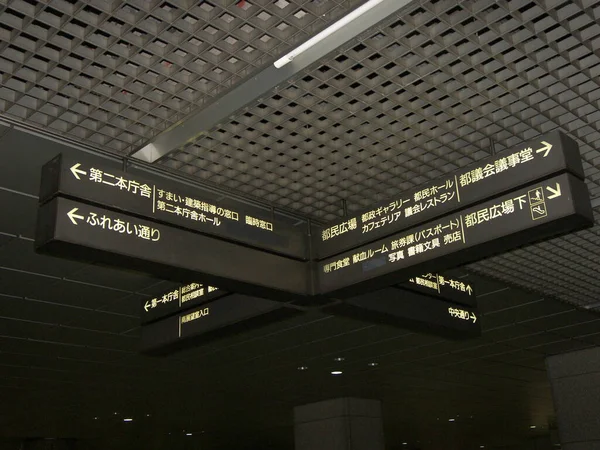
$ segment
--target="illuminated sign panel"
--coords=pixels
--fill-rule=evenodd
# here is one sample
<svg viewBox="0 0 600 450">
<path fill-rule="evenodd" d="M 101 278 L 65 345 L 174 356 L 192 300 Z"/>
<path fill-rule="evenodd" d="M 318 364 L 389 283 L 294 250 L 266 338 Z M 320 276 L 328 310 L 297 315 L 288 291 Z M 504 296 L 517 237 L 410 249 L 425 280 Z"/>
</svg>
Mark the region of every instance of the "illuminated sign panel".
<svg viewBox="0 0 600 450">
<path fill-rule="evenodd" d="M 260 298 L 246 296 L 238 294 L 229 294 L 221 298 L 162 320 L 141 327 L 141 352 L 149 354 L 162 355 L 193 346 L 213 338 L 247 330 L 297 315 L 300 311 L 284 306 L 280 303 Z"/>
<path fill-rule="evenodd" d="M 154 321 L 175 314 L 179 311 L 192 308 L 228 294 L 228 293 L 216 287 L 197 283 L 188 283 L 151 298 L 144 299 L 141 304 L 141 323 L 143 324 Z"/>
<path fill-rule="evenodd" d="M 141 301 L 142 343 L 143 351 L 150 354 L 165 355 L 196 344 L 200 340 L 210 338 L 215 331 L 220 331 L 222 336 L 249 327 L 248 323 L 238 321 L 251 319 L 254 323 L 265 324 L 301 313 L 281 303 L 231 294 L 212 286 L 205 286 L 199 283 L 190 283 Z M 477 320 L 475 295 L 471 285 L 440 274 L 430 273 L 412 279 L 393 290 L 396 296 L 400 296 L 399 307 L 391 310 L 387 322 L 393 325 L 400 325 L 414 329 L 423 329 L 424 315 L 433 313 L 434 318 L 441 308 L 446 308 L 447 314 L 442 314 L 443 322 L 436 325 L 435 332 L 445 336 L 462 338 L 478 335 L 479 326 L 464 325 L 452 318 L 470 321 L 474 324 Z M 364 320 L 368 318 L 357 308 L 362 302 L 356 300 L 352 309 L 347 306 L 334 308 L 328 311 Z M 380 300 L 372 302 L 370 311 L 380 315 L 385 314 Z M 425 327 L 430 331 L 435 328 L 430 324 Z M 242 310 L 227 310 L 233 308 L 238 308 L 241 303 Z M 232 323 L 240 323 L 237 328 L 231 327 Z M 423 291 L 427 296 L 419 294 Z"/>
<path fill-rule="evenodd" d="M 453 302 L 459 304 L 469 306 L 476 306 L 476 295 L 475 290 L 470 282 L 461 280 L 444 274 L 436 273 L 428 273 L 410 278 L 407 282 L 402 283 L 397 287 L 419 293 Z"/>
<path fill-rule="evenodd" d="M 44 166 L 35 246 L 38 252 L 138 271 L 187 284 L 142 303 L 144 348 L 148 350 L 180 347 L 214 332 L 250 321 L 286 316 L 293 309 L 272 302 L 307 301 L 311 295 L 320 306 L 334 298 L 348 299 L 327 309 L 351 316 L 360 311 L 380 322 L 386 315 L 391 321 L 417 327 L 430 326 L 443 333 L 478 334 L 475 293 L 470 283 L 436 272 L 593 225 L 592 211 L 577 144 L 557 131 L 484 160 L 323 228 L 309 241 L 308 230 L 295 225 L 282 216 L 229 200 L 208 197 L 180 182 L 154 181 L 90 160 L 77 160 L 59 156 Z"/>
<path fill-rule="evenodd" d="M 583 170 L 577 143 L 560 132 L 554 132 L 523 144 L 512 150 L 503 151 L 496 155 L 482 160 L 468 168 L 462 169 L 355 214 L 343 220 L 331 223 L 315 231 L 316 238 L 315 249 L 317 259 L 329 257 L 398 232 L 402 230 L 450 213 L 554 174 L 567 171 L 583 179 Z"/>
<path fill-rule="evenodd" d="M 295 297 L 303 298 L 310 290 L 309 264 L 304 262 L 265 252 L 131 216 L 117 212 L 59 197 L 41 206 L 39 210 L 36 237 L 36 250 L 43 253 L 113 266 L 142 272 L 173 281 L 201 279 L 207 284 L 242 293 L 287 301 Z"/>
<path fill-rule="evenodd" d="M 209 235 L 298 259 L 308 260 L 306 229 L 300 225 L 296 227 L 281 217 L 259 208 L 252 209 L 247 205 L 231 200 L 221 200 L 202 197 L 198 190 L 181 183 L 174 183 L 163 179 L 151 180 L 136 173 L 123 172 L 109 166 L 105 160 L 94 158 L 75 159 L 60 155 L 45 165 L 42 171 L 40 202 L 43 203 L 58 195 L 93 203 L 108 209 L 112 209 Z"/>
<path fill-rule="evenodd" d="M 509 250 L 519 246 L 593 225 L 593 216 L 588 192 L 584 182 L 567 173 L 512 192 L 454 214 L 448 215 L 406 231 L 355 249 L 318 263 L 318 274 L 320 293 L 329 296 L 348 296 L 388 286 L 398 279 L 406 279 L 432 269 L 442 270 Z"/>
<path fill-rule="evenodd" d="M 328 313 L 350 317 L 355 319 L 388 324 L 405 328 L 419 332 L 425 332 L 451 338 L 466 338 L 479 336 L 481 332 L 479 314 L 474 306 L 461 306 L 418 293 L 396 288 L 388 288 L 347 299 L 341 303 L 325 308 Z"/>
</svg>

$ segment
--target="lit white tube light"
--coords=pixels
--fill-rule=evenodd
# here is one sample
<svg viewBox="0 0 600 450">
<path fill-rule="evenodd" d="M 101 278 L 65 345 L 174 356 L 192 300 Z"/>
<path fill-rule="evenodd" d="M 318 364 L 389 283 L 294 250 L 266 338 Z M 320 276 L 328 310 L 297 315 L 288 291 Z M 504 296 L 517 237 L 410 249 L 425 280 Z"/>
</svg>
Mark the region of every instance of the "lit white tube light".
<svg viewBox="0 0 600 450">
<path fill-rule="evenodd" d="M 274 62 L 274 66 L 279 69 L 292 61 L 295 57 L 299 55 L 320 42 L 332 34 L 358 18 L 385 0 L 370 0 L 365 3 L 322 31 L 305 42 L 281 58 Z"/>
</svg>

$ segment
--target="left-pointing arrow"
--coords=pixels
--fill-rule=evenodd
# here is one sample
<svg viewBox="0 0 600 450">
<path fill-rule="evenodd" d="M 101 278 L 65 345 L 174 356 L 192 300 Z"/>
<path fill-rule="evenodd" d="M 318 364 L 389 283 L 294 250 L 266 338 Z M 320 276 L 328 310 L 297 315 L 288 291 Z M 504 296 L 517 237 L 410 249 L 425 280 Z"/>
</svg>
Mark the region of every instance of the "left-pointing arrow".
<svg viewBox="0 0 600 450">
<path fill-rule="evenodd" d="M 78 163 L 76 164 L 70 168 L 70 170 L 76 179 L 80 180 L 81 179 L 79 175 L 87 175 L 87 172 L 79 169 L 79 168 L 81 165 L 82 164 Z"/>
<path fill-rule="evenodd" d="M 147 301 L 144 306 L 145 311 L 148 312 L 148 309 L 150 305 L 151 304 Z"/>
<path fill-rule="evenodd" d="M 78 208 L 73 208 L 72 210 L 67 213 L 67 215 L 74 225 L 78 225 L 78 222 L 75 220 L 78 219 L 83 220 L 84 218 L 83 216 L 75 214 L 78 210 Z"/>
</svg>

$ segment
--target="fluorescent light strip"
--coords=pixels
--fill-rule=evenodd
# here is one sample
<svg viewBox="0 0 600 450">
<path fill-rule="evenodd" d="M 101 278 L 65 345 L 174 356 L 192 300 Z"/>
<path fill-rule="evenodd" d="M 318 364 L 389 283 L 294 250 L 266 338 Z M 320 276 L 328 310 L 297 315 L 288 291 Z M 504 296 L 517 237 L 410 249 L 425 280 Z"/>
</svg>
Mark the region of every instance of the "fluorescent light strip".
<svg viewBox="0 0 600 450">
<path fill-rule="evenodd" d="M 274 66 L 279 69 L 289 63 L 297 56 L 315 45 L 362 15 L 384 1 L 385 0 L 370 0 L 345 16 L 341 19 L 308 40 L 281 58 L 274 62 Z"/>
</svg>

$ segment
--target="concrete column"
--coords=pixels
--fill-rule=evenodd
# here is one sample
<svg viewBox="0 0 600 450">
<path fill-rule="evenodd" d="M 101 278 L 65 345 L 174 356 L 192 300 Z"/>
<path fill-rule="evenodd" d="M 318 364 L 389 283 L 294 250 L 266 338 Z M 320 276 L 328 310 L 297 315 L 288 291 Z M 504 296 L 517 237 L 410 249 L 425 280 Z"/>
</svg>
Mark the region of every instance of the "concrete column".
<svg viewBox="0 0 600 450">
<path fill-rule="evenodd" d="M 546 363 L 548 374 L 551 382 L 558 424 L 559 435 L 563 450 L 600 450 L 600 346 L 594 348 L 548 357 Z"/>
<path fill-rule="evenodd" d="M 294 408 L 295 440 L 295 450 L 384 450 L 385 446 L 382 422 L 381 402 L 377 400 L 371 400 L 351 398 L 340 398 L 301 406 Z"/>
</svg>

